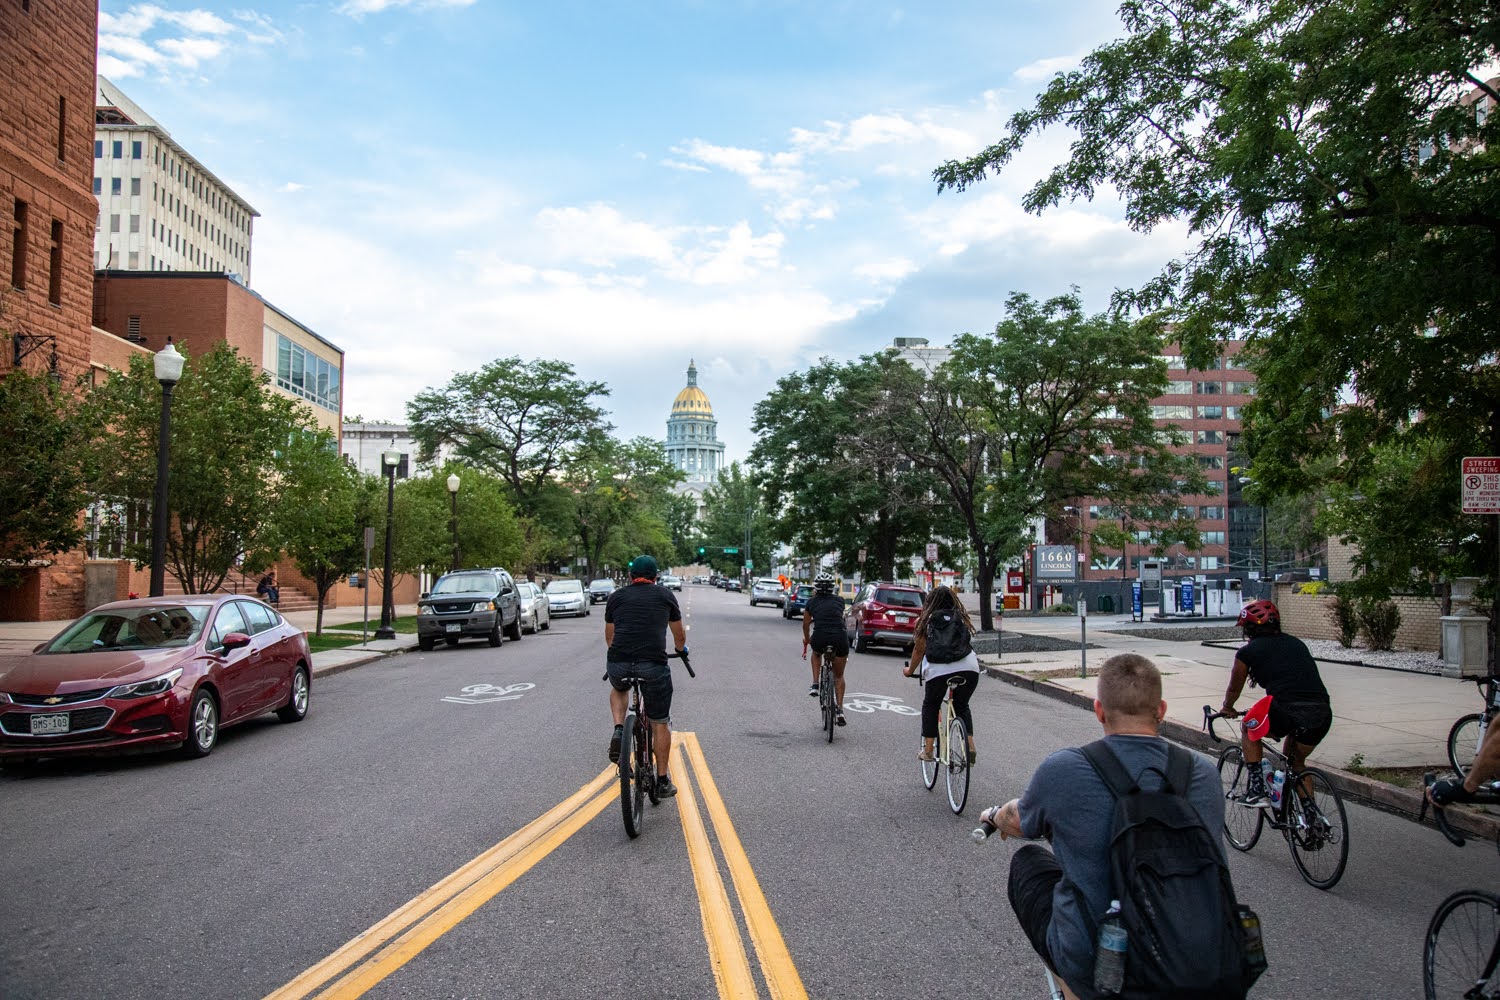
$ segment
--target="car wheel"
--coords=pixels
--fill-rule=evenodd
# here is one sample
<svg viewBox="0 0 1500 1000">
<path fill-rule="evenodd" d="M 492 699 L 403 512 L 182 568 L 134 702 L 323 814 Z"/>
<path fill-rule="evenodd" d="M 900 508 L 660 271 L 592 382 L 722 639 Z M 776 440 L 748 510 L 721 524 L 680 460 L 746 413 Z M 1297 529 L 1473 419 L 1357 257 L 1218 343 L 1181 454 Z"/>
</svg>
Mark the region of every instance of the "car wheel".
<svg viewBox="0 0 1500 1000">
<path fill-rule="evenodd" d="M 857 633 L 854 642 L 854 651 L 860 653 L 866 653 L 869 648 L 869 641 L 867 636 Z"/>
<path fill-rule="evenodd" d="M 435 642 L 434 638 L 427 636 L 419 636 L 418 643 L 421 650 L 425 652 L 433 651 L 435 647 Z"/>
<path fill-rule="evenodd" d="M 519 614 L 516 618 L 505 630 L 506 637 L 512 641 L 520 641 L 522 638 L 522 630 Z"/>
<path fill-rule="evenodd" d="M 199 689 L 195 694 L 190 705 L 187 736 L 182 748 L 183 755 L 190 759 L 206 757 L 212 752 L 218 741 L 219 725 L 218 706 L 212 694 L 207 690 Z"/>
<path fill-rule="evenodd" d="M 487 641 L 491 647 L 497 647 L 502 645 L 503 637 L 500 622 L 498 618 L 487 637 Z"/>
<path fill-rule="evenodd" d="M 306 667 L 298 663 L 291 680 L 291 689 L 287 703 L 276 711 L 281 722 L 292 723 L 300 721 L 306 717 L 310 702 L 310 676 Z"/>
<path fill-rule="evenodd" d="M 550 630 L 550 613 L 548 618 L 543 621 L 539 627 L 543 631 Z"/>
</svg>

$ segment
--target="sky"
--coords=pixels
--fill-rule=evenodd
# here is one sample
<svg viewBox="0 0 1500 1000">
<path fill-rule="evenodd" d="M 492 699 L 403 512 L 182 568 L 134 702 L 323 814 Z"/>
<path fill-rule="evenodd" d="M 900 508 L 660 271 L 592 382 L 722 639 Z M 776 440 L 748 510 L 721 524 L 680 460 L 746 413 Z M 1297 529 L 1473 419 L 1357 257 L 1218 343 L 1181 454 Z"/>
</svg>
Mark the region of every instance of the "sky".
<svg viewBox="0 0 1500 1000">
<path fill-rule="evenodd" d="M 1140 284 L 1186 247 L 1182 229 L 1133 233 L 1111 193 L 1032 216 L 1019 207 L 1024 192 L 1068 151 L 1069 134 L 1056 130 L 1030 143 L 1007 171 L 961 193 L 938 191 L 931 172 L 947 160 L 969 157 L 1001 137 L 1008 115 L 1029 105 L 1050 77 L 1121 34 L 1114 1 L 929 3 L 655 0 L 647 3 L 495 0 L 255 0 L 137 3 L 101 0 L 98 69 L 255 209 L 251 287 L 346 353 L 344 414 L 400 422 L 413 395 L 500 358 L 559 358 L 611 390 L 604 404 L 619 436 L 663 438 L 670 405 L 694 359 L 731 461 L 748 457 L 754 408 L 783 377 L 827 358 L 850 361 L 907 336 L 943 345 L 958 333 L 992 331 L 1012 290 L 1046 299 L 1077 286 L 1089 310 L 1103 310 L 1115 288 Z"/>
</svg>

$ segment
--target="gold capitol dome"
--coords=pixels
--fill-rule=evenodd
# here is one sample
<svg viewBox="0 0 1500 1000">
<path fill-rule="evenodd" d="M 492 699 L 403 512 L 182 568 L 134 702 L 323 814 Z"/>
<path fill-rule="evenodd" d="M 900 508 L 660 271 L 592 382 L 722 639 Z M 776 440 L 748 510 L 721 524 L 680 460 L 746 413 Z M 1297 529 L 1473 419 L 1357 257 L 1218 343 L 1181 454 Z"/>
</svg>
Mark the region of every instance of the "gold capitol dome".
<svg viewBox="0 0 1500 1000">
<path fill-rule="evenodd" d="M 711 404 L 706 394 L 696 384 L 697 372 L 694 361 L 690 359 L 688 371 L 688 384 L 676 395 L 671 408 L 672 416 L 713 418 L 713 413 Z"/>
</svg>

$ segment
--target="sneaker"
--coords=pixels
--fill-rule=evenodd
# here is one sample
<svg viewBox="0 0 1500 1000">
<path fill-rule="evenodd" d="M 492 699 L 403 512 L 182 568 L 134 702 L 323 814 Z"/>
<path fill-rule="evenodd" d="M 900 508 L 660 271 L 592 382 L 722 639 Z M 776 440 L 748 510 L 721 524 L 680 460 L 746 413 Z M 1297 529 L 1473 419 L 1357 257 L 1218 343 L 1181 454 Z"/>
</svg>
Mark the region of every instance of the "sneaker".
<svg viewBox="0 0 1500 1000">
<path fill-rule="evenodd" d="M 623 737 L 623 725 L 615 725 L 608 747 L 608 758 L 611 763 L 618 763 L 620 755 L 621 746 Z"/>
<path fill-rule="evenodd" d="M 925 762 L 932 762 L 936 759 L 932 750 L 924 748 L 919 751 L 918 760 Z"/>
<path fill-rule="evenodd" d="M 847 725 L 845 716 L 841 709 L 836 710 L 835 717 L 836 725 L 841 726 Z"/>
<path fill-rule="evenodd" d="M 1240 805 L 1249 808 L 1260 808 L 1273 809 L 1274 807 L 1263 779 L 1258 774 L 1247 781 L 1245 793 L 1240 797 Z"/>
<path fill-rule="evenodd" d="M 678 789 L 668 776 L 658 776 L 656 789 L 657 797 L 661 799 L 673 797 L 677 794 Z"/>
<path fill-rule="evenodd" d="M 818 697 L 819 693 L 819 688 L 816 683 L 811 685 L 808 691 L 809 696 Z"/>
</svg>

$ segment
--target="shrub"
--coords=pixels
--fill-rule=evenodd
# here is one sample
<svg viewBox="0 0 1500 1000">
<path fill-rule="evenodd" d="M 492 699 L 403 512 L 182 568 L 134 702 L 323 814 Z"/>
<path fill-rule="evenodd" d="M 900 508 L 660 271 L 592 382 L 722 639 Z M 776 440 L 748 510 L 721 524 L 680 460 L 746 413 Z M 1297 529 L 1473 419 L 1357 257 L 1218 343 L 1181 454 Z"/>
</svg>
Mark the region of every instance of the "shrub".
<svg viewBox="0 0 1500 1000">
<path fill-rule="evenodd" d="M 1370 649 L 1375 650 L 1392 650 L 1401 619 L 1400 610 L 1392 600 L 1369 600 L 1359 605 L 1358 612 L 1359 623 Z"/>
<path fill-rule="evenodd" d="M 1060 602 L 1051 606 L 1047 609 L 1049 613 L 1060 615 L 1072 615 L 1076 613 L 1076 607 L 1072 604 L 1064 602 Z"/>
<path fill-rule="evenodd" d="M 1339 644 L 1344 648 L 1351 648 L 1359 631 L 1360 620 L 1355 602 L 1344 594 L 1335 594 L 1327 608 L 1327 618 L 1337 631 Z"/>
</svg>

